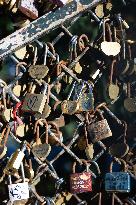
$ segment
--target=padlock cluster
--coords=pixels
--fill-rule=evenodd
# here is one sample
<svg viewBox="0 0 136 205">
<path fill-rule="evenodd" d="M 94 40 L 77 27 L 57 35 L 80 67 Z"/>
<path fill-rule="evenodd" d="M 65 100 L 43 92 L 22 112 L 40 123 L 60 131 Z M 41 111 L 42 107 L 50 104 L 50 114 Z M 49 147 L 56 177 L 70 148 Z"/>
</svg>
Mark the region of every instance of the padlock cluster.
<svg viewBox="0 0 136 205">
<path fill-rule="evenodd" d="M 84 33 L 77 35 L 73 34 L 71 30 L 62 24 L 59 29 L 53 33 L 54 39 L 49 41 L 35 39 L 33 43 L 25 45 L 7 57 L 15 66 L 15 74 L 14 79 L 7 82 L 0 78 L 1 97 L 0 104 L 0 198 L 0 204 L 17 204 L 38 205 L 42 204 L 53 205 L 60 205 L 69 204 L 74 205 L 89 204 L 110 205 L 119 204 L 130 205 L 135 204 L 135 182 L 136 178 L 135 165 L 135 133 L 135 123 L 130 123 L 124 116 L 118 117 L 118 111 L 114 110 L 113 106 L 121 100 L 121 107 L 127 115 L 134 115 L 136 111 L 135 85 L 136 73 L 136 60 L 133 53 L 133 46 L 135 42 L 127 38 L 127 31 L 130 27 L 123 18 L 121 14 L 111 13 L 113 4 L 109 1 L 104 1 L 85 13 L 89 18 L 90 22 L 97 24 L 98 32 L 95 38 L 92 42 L 89 35 Z M 38 17 L 36 7 L 34 7 L 33 1 L 19 0 L 18 7 L 21 12 L 34 19 Z M 67 2 L 63 1 L 53 1 L 54 5 L 61 6 Z M 40 6 L 47 5 L 48 1 L 37 1 L 35 2 Z M 3 6 L 11 4 L 14 1 L 0 1 Z M 35 28 L 31 22 L 31 29 Z"/>
</svg>

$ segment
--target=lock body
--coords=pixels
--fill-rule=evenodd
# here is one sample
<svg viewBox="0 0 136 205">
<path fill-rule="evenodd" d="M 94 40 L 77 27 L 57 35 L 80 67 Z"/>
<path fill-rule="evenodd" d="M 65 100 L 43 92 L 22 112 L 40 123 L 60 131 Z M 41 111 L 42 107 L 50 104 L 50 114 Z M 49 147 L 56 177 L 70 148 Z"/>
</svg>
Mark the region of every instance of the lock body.
<svg viewBox="0 0 136 205">
<path fill-rule="evenodd" d="M 25 112 L 35 113 L 38 112 L 42 114 L 46 100 L 47 99 L 46 95 L 42 94 L 27 93 L 24 100 L 22 107 L 22 111 Z"/>
<path fill-rule="evenodd" d="M 6 167 L 6 173 L 9 174 L 15 173 L 17 170 L 18 172 L 18 170 L 23 159 L 25 155 L 24 152 L 18 149 L 17 151 L 16 149 L 16 153 L 15 151 L 9 160 Z"/>
<path fill-rule="evenodd" d="M 111 173 L 106 173 L 105 180 L 105 190 L 109 192 L 118 192 L 129 193 L 130 191 L 130 177 L 129 173 L 125 172 L 113 172 Z"/>
<path fill-rule="evenodd" d="M 104 119 L 93 123 L 89 125 L 88 124 L 87 130 L 88 128 L 89 137 L 92 142 L 96 142 L 109 137 L 112 136 L 112 133 L 108 123 L 106 119 Z"/>
<path fill-rule="evenodd" d="M 34 19 L 38 18 L 38 11 L 35 6 L 34 4 L 34 0 L 28 0 L 30 1 L 24 0 L 20 0 L 18 6 L 19 10 L 24 14 L 32 19 Z"/>
<path fill-rule="evenodd" d="M 92 191 L 92 182 L 91 173 L 89 172 L 84 172 L 82 173 L 77 173 L 71 174 L 70 179 L 70 187 L 71 193 L 75 194 L 79 193 L 88 192 Z"/>
</svg>

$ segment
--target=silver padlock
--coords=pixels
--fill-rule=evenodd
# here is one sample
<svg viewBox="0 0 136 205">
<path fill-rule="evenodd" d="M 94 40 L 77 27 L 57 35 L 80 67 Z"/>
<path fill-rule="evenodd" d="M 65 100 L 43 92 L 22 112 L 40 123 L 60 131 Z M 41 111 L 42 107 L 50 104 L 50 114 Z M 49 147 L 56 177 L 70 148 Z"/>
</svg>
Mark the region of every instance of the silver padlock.
<svg viewBox="0 0 136 205">
<path fill-rule="evenodd" d="M 20 183 L 20 179 L 18 183 L 14 182 L 16 183 L 12 183 L 11 175 L 8 175 L 9 181 L 8 189 L 9 191 L 9 198 L 12 204 L 17 205 L 22 205 L 26 204 L 27 200 L 28 202 L 29 196 L 29 187 L 28 183 L 25 178 L 23 163 L 21 163 L 21 172 L 22 178 Z"/>
</svg>

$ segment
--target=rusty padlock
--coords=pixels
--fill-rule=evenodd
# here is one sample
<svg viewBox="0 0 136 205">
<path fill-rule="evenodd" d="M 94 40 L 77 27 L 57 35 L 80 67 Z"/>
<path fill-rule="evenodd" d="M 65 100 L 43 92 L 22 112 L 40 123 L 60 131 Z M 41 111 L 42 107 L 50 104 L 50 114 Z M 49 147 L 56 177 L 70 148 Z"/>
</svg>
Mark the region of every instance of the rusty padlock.
<svg viewBox="0 0 136 205">
<path fill-rule="evenodd" d="M 106 119 L 105 119 L 100 111 L 100 109 L 99 111 L 97 108 L 96 113 L 99 114 L 101 119 L 99 121 L 98 117 L 97 120 L 93 121 L 92 123 L 87 126 L 87 130 L 89 135 L 88 138 L 89 139 L 94 143 L 101 140 L 112 136 L 112 132 Z"/>
</svg>

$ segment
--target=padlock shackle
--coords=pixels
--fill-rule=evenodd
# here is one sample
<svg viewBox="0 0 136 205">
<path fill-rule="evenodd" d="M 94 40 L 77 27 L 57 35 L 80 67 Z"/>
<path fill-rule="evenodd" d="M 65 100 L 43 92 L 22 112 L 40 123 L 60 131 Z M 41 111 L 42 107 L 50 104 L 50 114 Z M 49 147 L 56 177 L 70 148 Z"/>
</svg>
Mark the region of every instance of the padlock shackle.
<svg viewBox="0 0 136 205">
<path fill-rule="evenodd" d="M 48 143 L 48 124 L 46 120 L 44 119 L 40 119 L 36 121 L 34 129 L 34 135 L 36 132 L 36 140 L 39 140 L 40 138 L 39 133 L 38 135 L 39 130 L 39 126 L 42 125 L 42 127 L 44 123 L 46 129 L 45 132 L 45 143 L 49 144 Z M 37 129 L 38 129 L 38 130 L 37 131 Z"/>
<path fill-rule="evenodd" d="M 95 113 L 99 115 L 101 120 L 104 120 L 105 119 L 101 111 L 99 110 L 101 109 L 95 109 Z"/>
<path fill-rule="evenodd" d="M 48 42 L 46 43 L 48 47 L 48 51 L 52 51 L 50 52 L 54 55 L 51 55 L 52 60 L 50 61 L 55 60 L 57 59 L 54 59 L 54 56 L 56 56 L 56 52 L 54 47 L 52 43 L 50 42 Z"/>
<path fill-rule="evenodd" d="M 60 134 L 59 128 L 56 123 L 52 121 L 48 121 L 48 125 L 52 125 L 55 129 L 57 133 L 57 135 L 61 135 Z"/>
<path fill-rule="evenodd" d="M 18 76 L 20 71 L 19 68 L 21 67 L 22 69 L 22 66 L 26 66 L 28 65 L 24 62 L 21 62 L 17 63 L 16 67 L 16 71 L 15 75 Z M 18 82 L 18 80 L 16 84 L 17 86 Z"/>
<path fill-rule="evenodd" d="M 110 74 L 109 83 L 112 84 L 113 82 L 113 76 L 114 70 L 114 66 L 116 62 L 115 58 L 114 61 L 113 59 L 110 67 Z"/>
<path fill-rule="evenodd" d="M 116 159 L 114 159 L 110 164 L 110 173 L 112 173 L 113 166 L 114 162 L 119 162 L 117 163 L 122 162 L 119 164 L 123 164 L 124 168 L 124 170 L 122 171 L 126 172 L 127 166 L 126 162 L 122 159 L 117 159 L 120 161 L 116 161 Z"/>
<path fill-rule="evenodd" d="M 90 166 L 88 162 L 86 160 L 82 159 L 81 158 L 82 164 L 84 164 L 86 167 L 87 173 L 89 170 L 89 166 Z M 72 168 L 72 172 L 73 174 L 77 172 L 75 171 L 77 163 L 76 160 L 73 164 Z"/>
<path fill-rule="evenodd" d="M 103 20 L 103 26 L 102 24 L 103 30 L 103 41 L 106 41 L 106 23 L 111 20 L 108 18 Z M 110 40 L 111 38 L 111 31 L 109 30 L 109 26 L 108 29 L 110 32 Z"/>
<path fill-rule="evenodd" d="M 78 44 L 80 52 L 81 51 L 83 51 L 83 48 L 84 50 L 87 45 L 88 45 L 89 41 L 88 37 L 86 36 L 88 35 L 82 34 L 78 39 Z M 86 44 L 86 46 L 84 45 Z"/>
</svg>

